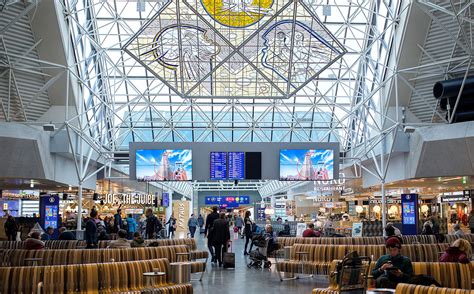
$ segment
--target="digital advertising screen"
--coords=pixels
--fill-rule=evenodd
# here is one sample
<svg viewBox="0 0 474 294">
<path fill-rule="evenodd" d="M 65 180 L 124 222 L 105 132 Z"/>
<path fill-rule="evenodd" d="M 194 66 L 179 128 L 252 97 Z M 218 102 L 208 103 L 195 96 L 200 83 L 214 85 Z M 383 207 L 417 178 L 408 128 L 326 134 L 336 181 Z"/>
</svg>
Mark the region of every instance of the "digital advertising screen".
<svg viewBox="0 0 474 294">
<path fill-rule="evenodd" d="M 45 206 L 45 228 L 51 227 L 55 229 L 59 228 L 58 227 L 58 222 L 57 224 L 58 216 L 58 206 L 54 205 L 50 206 L 46 205 L 48 206 Z"/>
<path fill-rule="evenodd" d="M 192 180 L 192 151 L 188 149 L 171 150 L 169 149 L 165 150 L 155 149 L 143 149 L 141 150 L 136 150 L 136 177 L 138 181 L 145 181 L 149 182 L 158 181 L 187 181 Z"/>
<path fill-rule="evenodd" d="M 6 212 L 7 212 L 14 217 L 18 217 L 20 216 L 19 212 L 20 208 L 20 200 L 0 200 L 0 217 L 4 217 Z"/>
<path fill-rule="evenodd" d="M 406 202 L 408 203 L 403 203 L 403 208 L 402 206 L 403 212 L 403 223 L 411 225 L 410 224 L 414 225 L 415 223 L 416 216 L 415 211 L 415 204 L 412 202 Z"/>
<path fill-rule="evenodd" d="M 227 165 L 228 167 L 227 161 L 228 153 L 226 152 L 211 152 L 210 155 L 210 179 L 213 180 L 223 180 L 227 179 L 228 175 L 227 174 Z"/>
<path fill-rule="evenodd" d="M 243 152 L 229 152 L 228 157 L 229 158 L 228 163 L 229 161 L 228 168 L 228 179 L 233 180 L 241 180 L 245 179 L 245 153 Z"/>
<path fill-rule="evenodd" d="M 330 149 L 284 149 L 280 151 L 280 181 L 305 181 L 326 180 L 330 180 L 334 179 L 334 150 Z"/>
<path fill-rule="evenodd" d="M 205 204 L 208 205 L 215 205 L 223 208 L 230 207 L 235 208 L 240 206 L 238 205 L 246 205 L 250 204 L 250 197 L 248 196 L 206 196 L 205 200 Z"/>
<path fill-rule="evenodd" d="M 402 233 L 405 235 L 414 235 L 418 234 L 418 194 L 401 194 L 402 218 Z"/>
<path fill-rule="evenodd" d="M 165 207 L 169 207 L 169 203 L 170 205 L 169 200 L 170 200 L 169 197 L 169 193 L 162 193 L 162 206 Z"/>
</svg>

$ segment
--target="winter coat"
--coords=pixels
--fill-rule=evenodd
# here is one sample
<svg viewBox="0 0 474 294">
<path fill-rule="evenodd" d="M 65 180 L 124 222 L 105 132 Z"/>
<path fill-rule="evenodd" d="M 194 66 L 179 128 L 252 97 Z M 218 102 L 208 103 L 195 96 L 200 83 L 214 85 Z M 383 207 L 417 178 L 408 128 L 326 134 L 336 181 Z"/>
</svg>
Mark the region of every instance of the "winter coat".
<svg viewBox="0 0 474 294">
<path fill-rule="evenodd" d="M 470 263 L 470 260 L 466 253 L 462 251 L 457 247 L 448 247 L 446 250 L 439 259 L 440 262 L 449 262 Z"/>
</svg>

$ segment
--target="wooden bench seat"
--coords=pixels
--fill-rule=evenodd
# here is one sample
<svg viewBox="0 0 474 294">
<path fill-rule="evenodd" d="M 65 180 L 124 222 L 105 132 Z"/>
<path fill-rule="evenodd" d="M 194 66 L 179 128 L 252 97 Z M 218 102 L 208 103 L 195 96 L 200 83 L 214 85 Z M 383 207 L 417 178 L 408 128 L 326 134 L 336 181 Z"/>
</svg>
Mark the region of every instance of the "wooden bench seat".
<svg viewBox="0 0 474 294">
<path fill-rule="evenodd" d="M 66 265 L 28 267 L 22 267 L 0 268 L 0 289 L 1 293 L 66 293 L 74 292 L 81 293 L 105 293 L 132 292 L 138 293 L 149 288 L 148 293 L 170 293 L 185 294 L 192 293 L 192 284 L 182 284 L 176 285 L 171 283 L 170 270 L 170 264 L 166 258 L 151 260 L 94 264 Z M 155 278 L 152 282 L 151 287 L 147 286 L 144 280 L 143 273 L 152 271 L 154 269 L 159 269 L 159 271 L 166 272 L 166 276 Z M 31 279 L 24 279 L 27 277 L 31 277 Z"/>
<path fill-rule="evenodd" d="M 395 294 L 473 294 L 474 292 L 473 290 L 438 287 L 433 287 L 417 285 L 405 284 L 402 283 L 397 285 L 395 292 Z"/>
<path fill-rule="evenodd" d="M 360 256 L 367 256 L 376 260 L 381 256 L 386 254 L 386 249 L 384 245 L 325 245 L 303 244 L 296 244 L 290 248 L 290 260 L 277 261 L 276 268 L 279 273 L 283 272 L 305 274 L 324 275 L 328 275 L 330 265 L 333 260 L 340 260 L 347 254 L 353 251 L 357 251 Z M 448 246 L 448 244 L 411 244 L 402 246 L 402 254 L 409 257 L 413 262 L 422 261 L 427 261 L 434 262 L 438 261 L 439 256 L 439 252 L 443 252 Z M 306 256 L 297 254 L 297 252 L 308 252 Z"/>
<path fill-rule="evenodd" d="M 385 239 L 381 235 L 376 237 L 319 237 L 315 238 L 293 237 L 277 237 L 277 243 L 284 247 L 285 246 L 292 246 L 295 244 L 315 244 L 338 245 L 381 245 L 385 244 Z M 437 243 L 436 237 L 433 235 L 407 235 L 401 237 L 403 244 L 415 244 L 413 243 L 430 244 Z"/>
<path fill-rule="evenodd" d="M 445 292 L 448 293 L 459 293 L 465 294 L 459 289 L 463 289 L 468 293 L 472 293 L 472 280 L 474 277 L 474 263 L 469 264 L 451 263 L 429 262 L 412 262 L 413 270 L 415 275 L 430 275 L 445 288 L 438 288 L 441 289 L 445 289 L 449 288 L 458 290 L 461 292 Z M 324 289 L 320 288 L 313 289 L 313 294 L 327 294 L 338 293 L 337 284 L 333 276 L 328 276 L 330 282 L 329 287 Z M 419 286 L 410 287 L 410 292 L 396 292 L 401 294 L 410 293 L 446 293 L 444 292 L 420 292 L 412 290 Z M 334 271 L 338 261 L 334 260 L 330 266 L 330 272 Z M 377 261 L 372 261 L 370 271 L 375 267 Z M 369 282 L 369 286 L 373 287 L 373 280 L 371 286 Z M 436 289 L 431 286 L 431 290 Z"/>
</svg>

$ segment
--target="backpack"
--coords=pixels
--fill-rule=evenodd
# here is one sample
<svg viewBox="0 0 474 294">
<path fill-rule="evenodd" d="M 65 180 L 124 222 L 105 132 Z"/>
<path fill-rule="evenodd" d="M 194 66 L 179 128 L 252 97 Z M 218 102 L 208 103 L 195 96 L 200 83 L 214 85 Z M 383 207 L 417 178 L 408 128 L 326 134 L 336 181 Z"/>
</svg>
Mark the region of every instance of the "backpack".
<svg viewBox="0 0 474 294">
<path fill-rule="evenodd" d="M 442 287 L 442 285 L 437 282 L 432 276 L 420 274 L 421 275 L 413 275 L 410 279 L 408 283 L 411 284 L 427 286 L 431 286 L 433 285 L 437 287 Z"/>
</svg>

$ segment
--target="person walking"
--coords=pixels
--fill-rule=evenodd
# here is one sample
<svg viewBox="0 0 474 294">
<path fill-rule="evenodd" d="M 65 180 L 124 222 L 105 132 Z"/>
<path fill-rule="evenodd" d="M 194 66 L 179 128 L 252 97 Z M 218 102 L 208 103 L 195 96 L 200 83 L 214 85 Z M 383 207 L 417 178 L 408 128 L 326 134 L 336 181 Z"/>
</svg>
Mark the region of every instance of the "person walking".
<svg viewBox="0 0 474 294">
<path fill-rule="evenodd" d="M 128 214 L 127 219 L 126 217 L 127 227 L 127 239 L 131 240 L 132 239 L 134 234 L 137 230 L 137 224 L 135 220 L 132 215 L 133 214 Z"/>
<path fill-rule="evenodd" d="M 217 262 L 217 261 L 212 242 L 213 234 L 212 228 L 215 220 L 219 218 L 219 214 L 217 212 L 217 207 L 213 207 L 212 209 L 212 213 L 211 213 L 206 217 L 205 232 L 205 236 L 207 237 L 208 241 L 208 248 L 211 255 L 211 262 L 213 263 Z"/>
<path fill-rule="evenodd" d="M 15 241 L 18 230 L 18 226 L 16 222 L 14 217 L 11 215 L 9 215 L 5 223 L 4 222 L 4 227 L 5 233 L 7 237 L 8 241 Z"/>
<path fill-rule="evenodd" d="M 121 215 L 121 208 L 119 208 L 118 207 L 117 212 L 114 216 L 114 233 L 118 233 L 119 230 L 123 228 L 123 221 Z"/>
<path fill-rule="evenodd" d="M 235 224 L 235 225 L 238 229 L 238 231 L 239 237 L 240 237 L 242 233 L 242 228 L 244 224 L 244 222 L 240 214 L 236 217 Z"/>
<path fill-rule="evenodd" d="M 162 226 L 158 219 L 153 213 L 153 212 L 152 208 L 147 208 L 146 213 L 146 218 L 145 235 L 146 239 L 155 239 L 157 236 L 157 230 L 160 226 L 160 231 L 162 227 Z"/>
<path fill-rule="evenodd" d="M 98 246 L 98 234 L 96 221 L 98 217 L 98 213 L 94 208 L 90 213 L 90 217 L 86 224 L 85 230 L 85 234 L 86 248 L 97 248 Z"/>
<path fill-rule="evenodd" d="M 471 232 L 471 234 L 474 234 L 474 208 L 472 211 L 471 209 L 470 215 L 468 219 L 468 222 L 469 228 Z"/>
<path fill-rule="evenodd" d="M 199 214 L 198 219 L 199 228 L 200 228 L 199 234 L 200 234 L 203 232 L 202 228 L 203 230 L 204 223 L 204 219 L 201 214 Z"/>
<path fill-rule="evenodd" d="M 176 220 L 173 215 L 171 215 L 169 220 L 168 221 L 165 225 L 168 224 L 168 231 L 169 233 L 168 238 L 173 239 L 174 237 L 174 233 L 176 229 Z"/>
<path fill-rule="evenodd" d="M 225 213 L 220 213 L 219 218 L 214 221 L 212 229 L 213 233 L 213 244 L 215 251 L 216 258 L 220 268 L 223 264 L 223 255 L 227 250 L 227 244 L 229 243 L 230 239 L 229 225 L 228 221 L 226 221 L 225 217 Z"/>
<path fill-rule="evenodd" d="M 250 220 L 251 213 L 250 211 L 246 211 L 245 213 L 244 222 L 245 227 L 244 228 L 244 232 L 246 240 L 245 242 L 244 255 L 248 255 L 249 254 L 247 250 L 247 248 L 249 241 L 251 241 L 253 230 L 252 231 L 253 223 L 251 219 Z M 252 243 L 251 243 L 249 252 L 252 248 Z"/>
<path fill-rule="evenodd" d="M 188 221 L 188 226 L 191 237 L 191 238 L 195 238 L 194 237 L 196 230 L 197 226 L 199 225 L 198 221 L 194 216 L 194 214 L 191 214 L 191 216 Z"/>
</svg>

